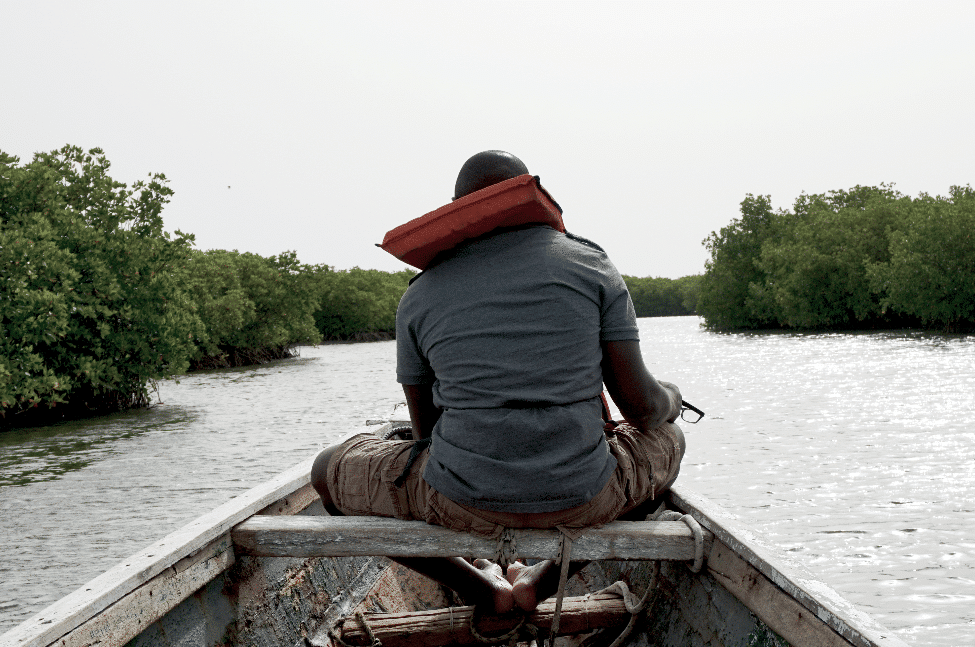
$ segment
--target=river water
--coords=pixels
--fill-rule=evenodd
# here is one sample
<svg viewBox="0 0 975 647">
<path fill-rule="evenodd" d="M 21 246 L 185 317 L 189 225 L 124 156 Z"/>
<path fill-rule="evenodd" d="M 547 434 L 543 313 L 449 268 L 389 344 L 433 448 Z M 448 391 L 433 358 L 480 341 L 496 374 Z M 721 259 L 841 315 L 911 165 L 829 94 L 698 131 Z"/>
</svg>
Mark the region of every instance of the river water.
<svg viewBox="0 0 975 647">
<path fill-rule="evenodd" d="M 644 356 L 653 374 L 680 385 L 685 399 L 708 412 L 699 425 L 683 425 L 689 444 L 680 479 L 730 511 L 767 543 L 777 545 L 913 646 L 975 646 L 975 337 L 914 332 L 717 334 L 701 330 L 697 317 L 639 319 Z M 394 342 L 304 347 L 299 358 L 258 367 L 199 373 L 160 384 L 158 407 L 95 420 L 0 435 L 0 634 L 119 561 L 217 505 L 285 469 L 371 419 L 388 419 L 404 398 L 394 378 Z M 395 417 L 408 415 L 400 405 Z"/>
</svg>

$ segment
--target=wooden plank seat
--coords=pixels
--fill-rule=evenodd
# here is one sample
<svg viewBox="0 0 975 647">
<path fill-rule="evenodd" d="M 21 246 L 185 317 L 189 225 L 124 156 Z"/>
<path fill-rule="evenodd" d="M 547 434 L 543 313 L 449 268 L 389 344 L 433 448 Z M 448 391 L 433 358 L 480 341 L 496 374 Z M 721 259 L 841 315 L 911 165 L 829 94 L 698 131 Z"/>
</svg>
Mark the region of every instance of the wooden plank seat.
<svg viewBox="0 0 975 647">
<path fill-rule="evenodd" d="M 363 617 L 369 628 L 384 647 L 437 647 L 449 645 L 482 644 L 471 632 L 471 624 L 474 613 L 473 605 L 414 612 L 386 613 L 366 613 Z M 559 635 L 573 635 L 609 627 L 624 628 L 630 617 L 622 598 L 611 593 L 600 593 L 586 596 L 565 597 L 560 616 Z M 509 616 L 485 616 L 477 620 L 476 628 L 485 638 L 501 635 L 517 626 L 519 619 Z M 370 640 L 365 629 L 356 617 L 348 616 L 340 622 L 337 628 L 343 641 L 352 645 L 370 645 Z M 526 620 L 535 627 L 547 631 L 551 629 L 556 602 L 553 598 L 542 602 Z"/>
<path fill-rule="evenodd" d="M 255 516 L 234 527 L 232 537 L 237 553 L 264 556 L 291 556 L 295 557 L 344 556 L 433 557 L 461 556 L 471 558 L 494 558 L 498 549 L 498 540 L 450 530 L 422 522 L 373 517 L 304 516 Z M 694 560 L 695 541 L 692 531 L 682 521 L 617 521 L 596 529 L 589 529 L 571 545 L 571 560 Z M 560 533 L 556 530 L 514 529 L 514 554 L 521 559 L 552 559 L 557 557 Z M 709 554 L 714 535 L 704 529 L 704 555 Z"/>
</svg>

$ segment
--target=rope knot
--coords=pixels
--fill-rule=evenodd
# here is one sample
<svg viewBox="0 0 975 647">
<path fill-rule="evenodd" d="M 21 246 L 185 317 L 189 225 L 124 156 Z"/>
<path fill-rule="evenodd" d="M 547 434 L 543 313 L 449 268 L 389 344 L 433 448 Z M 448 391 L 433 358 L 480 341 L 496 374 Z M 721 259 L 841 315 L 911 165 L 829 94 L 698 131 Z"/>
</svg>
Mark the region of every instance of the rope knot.
<svg viewBox="0 0 975 647">
<path fill-rule="evenodd" d="M 517 561 L 517 543 L 515 534 L 512 528 L 504 527 L 498 540 L 498 544 L 495 557 L 495 561 L 499 564 L 504 571 L 507 571 L 508 566 Z"/>
<path fill-rule="evenodd" d="M 355 611 L 355 617 L 366 633 L 370 642 L 369 647 L 382 647 L 381 641 L 375 634 L 369 625 L 362 611 Z M 343 640 L 340 627 L 344 621 L 344 618 L 339 618 L 329 631 L 328 634 L 332 641 L 344 647 L 357 647 L 348 643 Z M 310 644 L 310 641 L 305 641 Z"/>
</svg>

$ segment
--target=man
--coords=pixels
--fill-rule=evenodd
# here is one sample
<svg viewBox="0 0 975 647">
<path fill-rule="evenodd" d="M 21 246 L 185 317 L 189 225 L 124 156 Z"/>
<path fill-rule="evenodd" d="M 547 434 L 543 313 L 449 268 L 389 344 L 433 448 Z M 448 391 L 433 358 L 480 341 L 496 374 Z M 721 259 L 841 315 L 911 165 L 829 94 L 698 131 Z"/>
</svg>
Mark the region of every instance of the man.
<svg viewBox="0 0 975 647">
<path fill-rule="evenodd" d="M 320 454 L 311 477 L 329 513 L 392 516 L 498 537 L 504 527 L 558 528 L 567 533 L 606 523 L 626 513 L 646 513 L 644 503 L 658 499 L 676 479 L 685 446 L 682 432 L 673 422 L 680 413 L 681 395 L 676 386 L 655 380 L 643 363 L 634 310 L 624 282 L 602 249 L 590 242 L 541 225 L 526 225 L 493 232 L 460 245 L 415 279 L 402 298 L 397 313 L 397 379 L 403 386 L 416 440 L 425 439 L 423 444 L 382 440 L 364 433 Z M 515 562 L 506 572 L 485 559 L 470 563 L 460 558 L 412 558 L 399 561 L 459 592 L 467 600 L 502 614 L 516 607 L 529 611 L 558 588 L 558 568 L 550 560 L 530 567 Z M 487 151 L 471 157 L 460 169 L 454 199 L 529 172 L 519 158 L 501 151 Z M 605 434 L 600 395 L 604 383 L 626 422 Z"/>
</svg>

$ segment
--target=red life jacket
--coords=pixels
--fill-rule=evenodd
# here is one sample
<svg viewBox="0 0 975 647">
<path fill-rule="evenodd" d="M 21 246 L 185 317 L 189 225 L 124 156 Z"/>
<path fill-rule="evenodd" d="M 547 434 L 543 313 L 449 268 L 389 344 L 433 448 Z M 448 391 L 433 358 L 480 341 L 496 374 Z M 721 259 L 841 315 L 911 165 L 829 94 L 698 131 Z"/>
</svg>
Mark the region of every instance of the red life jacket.
<svg viewBox="0 0 975 647">
<path fill-rule="evenodd" d="M 472 193 L 387 232 L 380 247 L 401 260 L 422 270 L 426 268 L 439 253 L 451 249 L 464 241 L 484 235 L 496 229 L 529 224 L 546 224 L 561 232 L 565 232 L 560 208 L 540 184 L 537 176 L 526 174 L 490 186 Z"/>
</svg>

